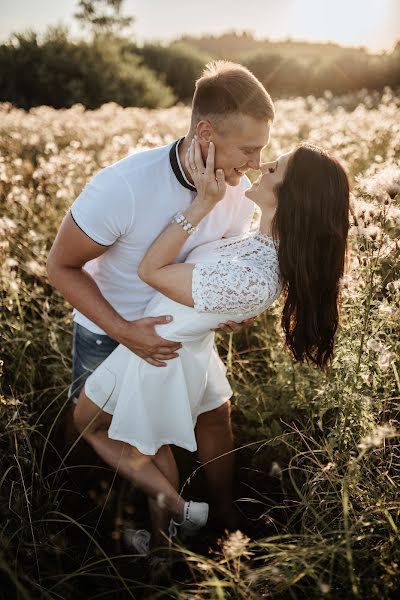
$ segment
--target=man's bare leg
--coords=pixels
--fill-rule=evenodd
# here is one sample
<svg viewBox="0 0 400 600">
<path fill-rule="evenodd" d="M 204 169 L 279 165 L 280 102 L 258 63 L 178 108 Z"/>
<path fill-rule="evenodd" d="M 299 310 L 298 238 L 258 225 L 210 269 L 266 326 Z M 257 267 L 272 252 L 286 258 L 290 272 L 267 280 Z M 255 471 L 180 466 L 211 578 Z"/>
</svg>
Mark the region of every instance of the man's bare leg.
<svg viewBox="0 0 400 600">
<path fill-rule="evenodd" d="M 230 401 L 228 401 L 216 409 L 203 413 L 198 417 L 195 430 L 198 450 L 197 451 L 198 457 L 204 467 L 209 487 L 210 498 L 223 525 L 231 529 L 237 528 L 240 519 L 233 504 L 233 479 L 235 466 L 233 436 L 230 418 Z"/>
</svg>

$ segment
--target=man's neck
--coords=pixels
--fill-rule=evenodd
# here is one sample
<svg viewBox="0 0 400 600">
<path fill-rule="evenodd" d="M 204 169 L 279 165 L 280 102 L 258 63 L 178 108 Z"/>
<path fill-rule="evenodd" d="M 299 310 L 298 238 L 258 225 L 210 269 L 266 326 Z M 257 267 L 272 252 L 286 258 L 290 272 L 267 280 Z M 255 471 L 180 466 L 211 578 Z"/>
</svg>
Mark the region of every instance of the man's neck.
<svg viewBox="0 0 400 600">
<path fill-rule="evenodd" d="M 182 140 L 178 147 L 179 160 L 184 173 L 188 181 L 194 185 L 193 181 L 186 167 L 185 162 L 186 155 L 191 143 L 192 137 L 189 133 Z"/>
</svg>

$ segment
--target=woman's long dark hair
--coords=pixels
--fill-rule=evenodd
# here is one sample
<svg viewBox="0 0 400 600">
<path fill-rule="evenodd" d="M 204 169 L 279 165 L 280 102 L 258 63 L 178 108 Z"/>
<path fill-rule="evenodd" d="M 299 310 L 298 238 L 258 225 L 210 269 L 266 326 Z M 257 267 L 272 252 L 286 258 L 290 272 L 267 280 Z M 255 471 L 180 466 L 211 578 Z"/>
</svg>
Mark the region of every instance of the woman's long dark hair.
<svg viewBox="0 0 400 600">
<path fill-rule="evenodd" d="M 278 198 L 277 208 L 272 226 L 274 237 L 279 238 L 278 256 L 285 297 L 281 323 L 286 336 L 286 344 L 297 361 L 310 360 L 321 368 L 325 368 L 332 358 L 334 337 L 339 321 L 338 309 L 339 283 L 344 271 L 349 223 L 349 183 L 346 173 L 338 161 L 319 148 L 308 144 L 301 144 L 290 157 L 284 180 L 275 190 Z"/>
</svg>

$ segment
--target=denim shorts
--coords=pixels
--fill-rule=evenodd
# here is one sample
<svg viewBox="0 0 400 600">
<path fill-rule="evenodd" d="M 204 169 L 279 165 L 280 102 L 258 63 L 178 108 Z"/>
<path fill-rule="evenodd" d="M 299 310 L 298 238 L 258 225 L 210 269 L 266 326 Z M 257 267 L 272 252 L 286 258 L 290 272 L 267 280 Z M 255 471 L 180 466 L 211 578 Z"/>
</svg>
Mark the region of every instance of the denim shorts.
<svg viewBox="0 0 400 600">
<path fill-rule="evenodd" d="M 72 382 L 68 392 L 68 396 L 72 402 L 76 403 L 87 378 L 95 369 L 100 364 L 109 356 L 118 345 L 118 342 L 111 338 L 107 335 L 94 333 L 89 330 L 78 323 L 74 322 L 72 352 Z"/>
</svg>

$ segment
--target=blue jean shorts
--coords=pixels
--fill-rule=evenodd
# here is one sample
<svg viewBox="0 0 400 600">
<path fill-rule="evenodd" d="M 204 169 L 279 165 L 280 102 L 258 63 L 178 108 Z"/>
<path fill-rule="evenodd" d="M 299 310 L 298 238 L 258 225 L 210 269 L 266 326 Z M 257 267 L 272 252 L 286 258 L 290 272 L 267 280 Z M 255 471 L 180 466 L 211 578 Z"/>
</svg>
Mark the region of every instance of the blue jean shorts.
<svg viewBox="0 0 400 600">
<path fill-rule="evenodd" d="M 89 330 L 78 323 L 74 322 L 72 352 L 72 382 L 68 391 L 68 396 L 72 402 L 76 403 L 87 378 L 113 351 L 118 346 L 118 342 L 107 335 L 94 333 Z"/>
</svg>

